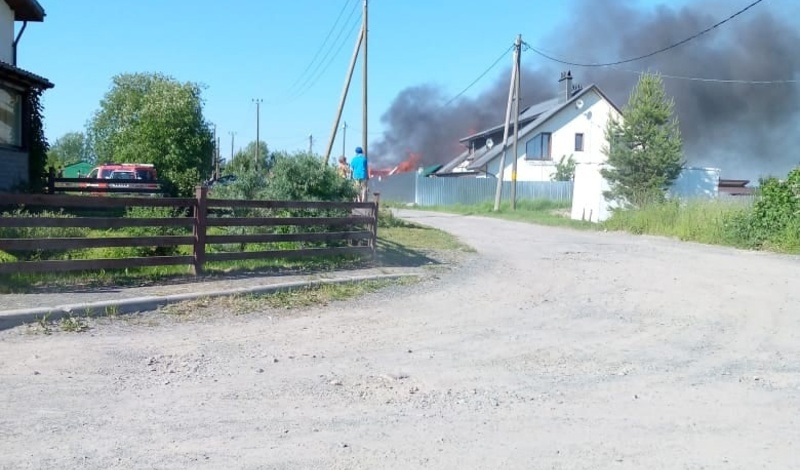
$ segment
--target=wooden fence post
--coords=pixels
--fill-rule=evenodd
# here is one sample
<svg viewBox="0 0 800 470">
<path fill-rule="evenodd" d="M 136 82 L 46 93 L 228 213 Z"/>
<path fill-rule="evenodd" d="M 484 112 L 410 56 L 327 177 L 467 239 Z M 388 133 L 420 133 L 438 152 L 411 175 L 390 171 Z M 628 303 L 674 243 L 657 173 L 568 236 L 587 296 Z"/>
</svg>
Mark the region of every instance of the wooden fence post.
<svg viewBox="0 0 800 470">
<path fill-rule="evenodd" d="M 376 256 L 377 248 L 377 234 L 378 228 L 379 214 L 380 192 L 375 192 L 374 195 L 373 218 L 372 231 L 372 237 L 370 243 L 372 254 L 373 260 Z"/>
<path fill-rule="evenodd" d="M 196 276 L 202 275 L 205 261 L 206 236 L 207 228 L 207 196 L 208 188 L 205 186 L 197 186 L 196 191 L 196 198 L 194 210 L 194 215 L 193 234 L 194 238 L 193 251 L 193 274 Z"/>
<path fill-rule="evenodd" d="M 48 172 L 48 178 L 47 182 L 48 194 L 55 194 L 55 179 L 56 175 L 55 172 L 55 168 L 52 166 L 50 166 Z"/>
</svg>

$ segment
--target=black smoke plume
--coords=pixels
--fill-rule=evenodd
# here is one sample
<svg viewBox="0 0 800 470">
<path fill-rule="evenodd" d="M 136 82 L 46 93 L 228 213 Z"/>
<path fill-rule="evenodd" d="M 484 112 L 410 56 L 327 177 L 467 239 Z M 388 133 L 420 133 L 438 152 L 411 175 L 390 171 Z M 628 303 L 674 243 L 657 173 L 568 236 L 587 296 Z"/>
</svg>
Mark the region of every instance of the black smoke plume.
<svg viewBox="0 0 800 470">
<path fill-rule="evenodd" d="M 675 100 L 675 110 L 681 127 L 688 164 L 719 167 L 725 177 L 755 178 L 768 174 L 783 174 L 800 162 L 800 83 L 750 84 L 692 81 L 663 77 L 667 91 Z M 576 82 L 584 86 L 594 82 L 622 108 L 638 78 L 637 71 L 651 71 L 673 76 L 757 81 L 772 80 L 794 80 L 800 78 L 800 33 L 787 14 L 765 2 L 707 34 L 686 44 L 644 60 L 609 68 L 572 67 L 555 63 L 536 69 L 522 67 L 522 107 L 556 96 L 560 72 L 571 69 Z M 679 41 L 715 23 L 736 9 L 727 2 L 699 1 L 680 9 L 660 6 L 648 12 L 633 9 L 623 0 L 578 0 L 573 3 L 576 12 L 594 11 L 603 13 L 569 15 L 581 23 L 563 25 L 539 46 L 556 56 L 575 62 L 604 62 L 641 55 Z M 461 99 L 446 107 L 442 106 L 448 97 L 439 88 L 429 85 L 414 86 L 402 91 L 382 117 L 387 129 L 382 138 L 373 144 L 371 154 L 376 164 L 389 166 L 407 158 L 409 151 L 421 154 L 423 164 L 445 163 L 463 151 L 458 139 L 468 134 L 503 122 L 508 94 L 508 74 L 502 74 L 500 79 L 474 99 Z"/>
</svg>

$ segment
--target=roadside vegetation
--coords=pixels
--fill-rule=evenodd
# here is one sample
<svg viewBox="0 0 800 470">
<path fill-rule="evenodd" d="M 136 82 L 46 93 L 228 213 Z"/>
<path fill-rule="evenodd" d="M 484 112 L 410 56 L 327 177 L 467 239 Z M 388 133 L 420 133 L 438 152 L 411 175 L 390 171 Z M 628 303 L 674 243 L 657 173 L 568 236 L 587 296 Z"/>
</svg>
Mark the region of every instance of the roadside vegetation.
<svg viewBox="0 0 800 470">
<path fill-rule="evenodd" d="M 640 207 L 616 211 L 610 219 L 602 225 L 609 230 L 617 230 L 640 234 L 662 235 L 688 241 L 729 246 L 746 249 L 765 250 L 789 253 L 800 253 L 800 166 L 782 180 L 771 178 L 762 181 L 756 199 L 749 205 L 748 201 L 726 200 L 669 201 L 644 205 Z"/>
<path fill-rule="evenodd" d="M 414 206 L 415 210 L 443 212 L 469 216 L 469 215 L 490 217 L 513 221 L 533 223 L 542 225 L 571 227 L 577 229 L 590 230 L 597 229 L 596 225 L 589 222 L 573 220 L 569 217 L 571 205 L 570 201 L 541 200 L 518 200 L 516 210 L 511 209 L 510 203 L 506 202 L 501 204 L 499 211 L 494 211 L 492 202 L 474 205 L 460 205 L 420 207 Z"/>
<path fill-rule="evenodd" d="M 750 206 L 747 200 L 667 200 L 666 191 L 678 175 L 683 164 L 682 146 L 677 119 L 673 115 L 673 101 L 664 93 L 663 83 L 657 75 L 644 74 L 632 92 L 628 103 L 623 112 L 625 118 L 623 122 L 610 121 L 606 133 L 609 145 L 606 151 L 611 168 L 602 172 L 612 188 L 606 196 L 619 202 L 621 206 L 603 226 L 607 229 L 674 237 L 683 240 L 753 249 L 800 253 L 800 168 L 793 170 L 785 179 L 769 178 L 761 180 L 756 198 Z"/>
</svg>

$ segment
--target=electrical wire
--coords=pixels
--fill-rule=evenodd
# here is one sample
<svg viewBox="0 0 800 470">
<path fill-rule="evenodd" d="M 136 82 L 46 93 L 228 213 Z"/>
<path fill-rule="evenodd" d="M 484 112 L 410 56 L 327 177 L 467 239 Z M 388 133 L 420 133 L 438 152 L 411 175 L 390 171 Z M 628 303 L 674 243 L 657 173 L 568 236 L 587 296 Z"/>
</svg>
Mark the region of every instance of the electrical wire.
<svg viewBox="0 0 800 470">
<path fill-rule="evenodd" d="M 361 25 L 361 15 L 359 14 L 352 23 L 348 32 L 345 36 L 341 35 L 347 30 L 342 29 L 336 40 L 342 39 L 335 51 L 331 56 L 330 53 L 334 49 L 330 49 L 323 60 L 327 59 L 329 55 L 330 57 L 320 71 L 314 75 L 313 71 L 306 82 L 307 86 L 299 92 L 294 95 L 290 100 L 294 100 L 302 96 L 308 91 L 316 85 L 320 78 L 322 78 L 334 61 L 340 54 L 342 50 L 347 43 L 347 38 L 352 38 L 357 30 Z"/>
<path fill-rule="evenodd" d="M 293 100 L 301 96 L 316 84 L 316 82 L 328 69 L 333 58 L 337 57 L 346 43 L 347 36 L 345 36 L 343 42 L 339 42 L 347 28 L 346 24 L 349 24 L 358 9 L 359 4 L 355 2 L 347 18 L 343 24 L 341 29 L 328 50 L 316 67 L 308 74 L 305 81 L 301 85 L 301 90 L 291 99 Z M 355 26 L 351 25 L 350 30 L 353 31 L 360 21 L 360 13 L 354 23 Z M 337 49 L 330 61 L 326 62 L 334 48 Z M 320 66 L 321 68 L 324 62 L 325 66 L 320 70 Z M 350 37 L 352 34 L 348 34 Z"/>
<path fill-rule="evenodd" d="M 459 93 L 445 103 L 444 106 L 445 108 L 462 96 L 476 84 L 500 63 L 515 46 L 513 45 L 508 48 L 509 49 L 504 50 L 502 54 L 482 73 L 471 83 L 464 89 Z"/>
<path fill-rule="evenodd" d="M 701 31 L 678 42 L 643 55 L 613 62 L 601 63 L 580 63 L 557 58 L 529 45 L 530 44 L 524 43 L 526 50 L 530 50 L 543 57 L 556 62 L 567 65 L 583 67 L 608 67 L 637 61 L 654 56 L 678 47 L 712 31 L 746 12 L 765 0 L 756 0 L 728 17 Z"/>
<path fill-rule="evenodd" d="M 712 83 L 735 84 L 769 85 L 788 84 L 796 84 L 800 83 L 800 79 L 786 79 L 764 80 L 730 79 L 696 77 L 669 75 L 656 72 L 659 77 L 670 79 L 701 82 Z M 640 71 L 615 67 L 610 67 L 611 69 L 640 75 L 644 73 L 644 71 Z"/>
<path fill-rule="evenodd" d="M 347 7 L 351 0 L 345 0 L 334 23 L 331 27 L 322 43 L 311 60 L 292 85 L 288 88 L 287 93 L 291 92 L 294 88 L 306 75 L 306 74 L 311 68 L 317 59 L 335 30 Z"/>
</svg>

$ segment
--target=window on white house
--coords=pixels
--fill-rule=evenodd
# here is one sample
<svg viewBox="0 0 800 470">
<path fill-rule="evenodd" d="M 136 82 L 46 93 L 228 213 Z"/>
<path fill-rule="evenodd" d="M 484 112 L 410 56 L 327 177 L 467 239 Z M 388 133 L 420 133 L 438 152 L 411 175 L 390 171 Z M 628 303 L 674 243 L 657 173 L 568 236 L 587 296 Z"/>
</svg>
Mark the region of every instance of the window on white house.
<svg viewBox="0 0 800 470">
<path fill-rule="evenodd" d="M 526 143 L 526 160 L 551 160 L 551 133 L 539 133 L 532 139 Z"/>
<path fill-rule="evenodd" d="M 0 145 L 4 145 L 20 147 L 22 140 L 22 94 L 4 87 L 0 87 Z"/>
<path fill-rule="evenodd" d="M 575 151 L 578 152 L 583 152 L 584 150 L 584 134 L 582 133 L 576 133 L 575 136 Z"/>
</svg>

